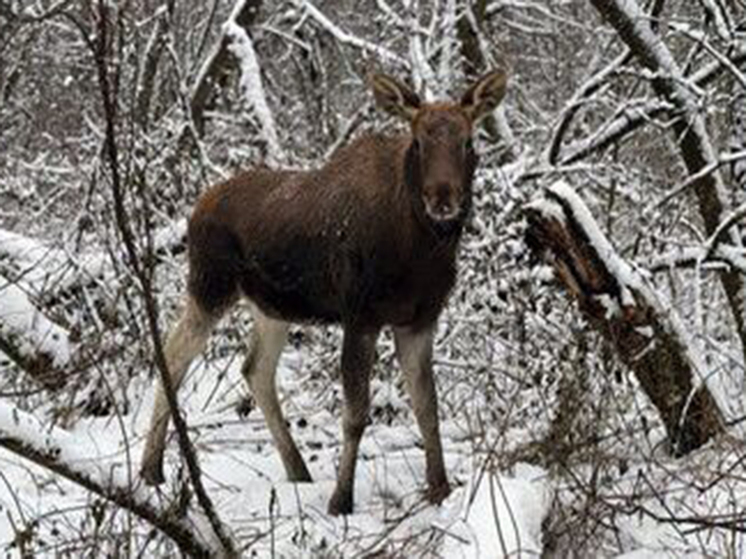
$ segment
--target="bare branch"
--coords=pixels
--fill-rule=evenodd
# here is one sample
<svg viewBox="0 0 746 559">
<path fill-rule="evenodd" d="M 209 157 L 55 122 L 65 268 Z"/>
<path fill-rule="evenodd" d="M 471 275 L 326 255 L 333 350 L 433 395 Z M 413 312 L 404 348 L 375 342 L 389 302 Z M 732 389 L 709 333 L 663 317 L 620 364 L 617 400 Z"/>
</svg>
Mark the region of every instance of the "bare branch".
<svg viewBox="0 0 746 559">
<path fill-rule="evenodd" d="M 104 154 L 109 168 L 116 223 L 122 237 L 131 267 L 140 285 L 145 306 L 148 324 L 154 348 L 155 362 L 166 394 L 170 412 L 176 429 L 179 447 L 184 458 L 197 499 L 222 547 L 222 552 L 229 557 L 237 556 L 232 540 L 228 535 L 201 481 L 201 474 L 195 453 L 188 436 L 186 424 L 179 410 L 163 350 L 157 315 L 157 308 L 153 293 L 150 274 L 143 267 L 138 254 L 138 250 L 126 210 L 120 172 L 115 123 L 117 118 L 116 103 L 116 92 L 112 87 L 107 46 L 109 29 L 109 14 L 104 0 L 100 0 L 98 4 L 97 17 L 98 33 L 94 55 L 105 118 L 105 137 Z"/>
</svg>

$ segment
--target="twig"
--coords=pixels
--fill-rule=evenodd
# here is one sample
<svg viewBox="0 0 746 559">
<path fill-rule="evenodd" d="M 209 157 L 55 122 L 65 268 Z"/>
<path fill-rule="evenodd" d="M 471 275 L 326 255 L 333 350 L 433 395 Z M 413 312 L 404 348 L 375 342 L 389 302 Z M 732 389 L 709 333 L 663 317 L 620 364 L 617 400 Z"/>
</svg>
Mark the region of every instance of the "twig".
<svg viewBox="0 0 746 559">
<path fill-rule="evenodd" d="M 157 318 L 157 308 L 153 294 L 150 276 L 141 265 L 133 233 L 130 227 L 125 205 L 119 168 L 115 126 L 117 115 L 116 110 L 115 93 L 112 89 L 108 67 L 107 45 L 108 37 L 108 11 L 104 0 L 98 0 L 98 34 L 94 54 L 105 117 L 105 155 L 109 167 L 114 206 L 115 219 L 123 240 L 130 265 L 140 285 L 146 312 L 148 326 L 153 344 L 155 361 L 167 399 L 169 408 L 176 430 L 179 447 L 187 465 L 189 476 L 197 498 L 222 548 L 222 552 L 229 557 L 237 556 L 232 540 L 227 534 L 201 481 L 201 474 L 197 459 L 188 436 L 186 423 L 179 411 L 178 405 L 164 353 Z"/>
</svg>

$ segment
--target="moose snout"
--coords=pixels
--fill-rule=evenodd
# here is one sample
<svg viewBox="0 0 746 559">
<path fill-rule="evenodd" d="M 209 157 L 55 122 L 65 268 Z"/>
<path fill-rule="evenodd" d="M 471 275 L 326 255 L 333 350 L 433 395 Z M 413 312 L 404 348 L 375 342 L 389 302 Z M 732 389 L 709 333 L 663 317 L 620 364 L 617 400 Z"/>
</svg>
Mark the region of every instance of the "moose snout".
<svg viewBox="0 0 746 559">
<path fill-rule="evenodd" d="M 449 183 L 439 183 L 431 188 L 425 189 L 424 202 L 426 211 L 430 218 L 438 222 L 444 222 L 451 221 L 459 217 L 461 210 L 461 203 L 459 190 Z"/>
</svg>

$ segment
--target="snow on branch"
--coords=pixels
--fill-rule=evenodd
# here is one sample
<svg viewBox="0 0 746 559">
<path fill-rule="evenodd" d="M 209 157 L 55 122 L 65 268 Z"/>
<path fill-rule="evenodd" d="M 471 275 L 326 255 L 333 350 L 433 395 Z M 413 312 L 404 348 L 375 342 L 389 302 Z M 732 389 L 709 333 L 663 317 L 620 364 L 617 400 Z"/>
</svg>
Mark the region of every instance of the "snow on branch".
<svg viewBox="0 0 746 559">
<path fill-rule="evenodd" d="M 617 111 L 610 119 L 586 138 L 569 144 L 562 148 L 561 152 L 556 155 L 558 161 L 553 161 L 554 164 L 568 165 L 586 157 L 595 152 L 602 151 L 620 140 L 637 129 L 654 120 L 659 116 L 671 111 L 674 106 L 671 102 L 659 100 L 647 101 L 643 102 L 628 102 Z M 728 53 L 727 64 L 717 60 L 703 67 L 689 76 L 689 81 L 699 88 L 703 88 L 733 66 L 746 61 L 746 45 L 740 45 Z M 595 79 L 591 78 L 574 96 L 566 111 L 575 111 L 573 104 L 578 97 L 582 98 L 587 87 L 596 88 Z M 559 145 L 551 148 L 559 152 Z M 598 77 L 606 78 L 606 75 Z"/>
<path fill-rule="evenodd" d="M 93 277 L 103 270 L 105 261 L 102 254 L 88 253 L 73 259 L 62 250 L 30 237 L 0 229 L 0 273 L 15 281 L 34 296 L 39 297 L 50 289 L 64 289 L 80 281 L 81 276 Z"/>
<path fill-rule="evenodd" d="M 574 94 L 567 104 L 559 120 L 559 124 L 555 128 L 545 159 L 551 164 L 556 164 L 560 152 L 561 142 L 571 123 L 575 115 L 587 102 L 591 95 L 605 87 L 610 77 L 615 74 L 622 65 L 626 64 L 629 58 L 629 52 L 625 52 L 608 65 L 588 79 Z"/>
<path fill-rule="evenodd" d="M 349 45 L 359 49 L 365 52 L 370 52 L 383 59 L 395 63 L 404 68 L 409 68 L 407 61 L 388 49 L 376 44 L 351 34 L 344 30 L 334 23 L 326 16 L 313 4 L 308 0 L 292 0 L 297 8 L 305 11 L 312 19 L 341 43 Z"/>
<path fill-rule="evenodd" d="M 653 74 L 652 85 L 656 93 L 662 98 L 673 104 L 680 117 L 673 120 L 672 129 L 676 136 L 683 161 L 690 175 L 695 175 L 708 166 L 713 166 L 713 170 L 697 179 L 693 185 L 707 236 L 712 235 L 723 220 L 723 215 L 729 205 L 729 199 L 717 163 L 718 159 L 708 133 L 698 97 L 694 93 L 693 81 L 686 78 L 660 36 L 654 32 L 647 17 L 635 0 L 590 0 L 598 11 L 615 29 L 621 38 L 639 60 Z M 746 290 L 744 279 L 737 271 L 728 269 L 720 272 L 720 278 L 736 323 L 742 349 L 746 356 L 746 306 L 743 295 Z M 726 243 L 737 246 L 741 244 L 737 228 L 731 227 L 724 235 Z"/>
<path fill-rule="evenodd" d="M 33 305 L 25 292 L 2 276 L 0 276 L 0 349 L 18 365 L 36 379 L 51 388 L 58 387 L 65 383 L 64 369 L 71 363 L 72 347 L 67 331 L 52 321 Z"/>
<path fill-rule="evenodd" d="M 93 459 L 84 455 L 82 449 L 90 448 L 86 442 L 59 428 L 49 428 L 33 416 L 0 400 L 0 446 L 57 474 L 130 511 L 168 535 L 186 556 L 212 556 L 215 545 L 207 539 L 200 528 L 201 519 L 193 518 L 191 522 L 186 519 L 175 517 L 170 510 L 160 510 L 149 502 L 148 492 L 137 486 L 133 486 L 130 472 L 123 468 L 112 468 L 101 464 L 100 458 Z"/>
<path fill-rule="evenodd" d="M 197 72 L 197 76 L 191 88 L 189 108 L 197 133 L 201 135 L 204 131 L 204 113 L 213 94 L 214 87 L 219 75 L 227 69 L 234 67 L 235 59 L 231 54 L 229 50 L 231 39 L 227 32 L 228 27 L 224 26 L 221 36 L 209 53 Z M 254 23 L 262 0 L 238 0 L 235 5 L 227 21 L 235 24 L 246 30 Z"/>
<path fill-rule="evenodd" d="M 590 211 L 579 196 L 565 182 L 557 182 L 545 191 L 544 196 L 528 205 L 525 210 L 528 222 L 526 237 L 530 247 L 554 268 L 561 282 L 578 302 L 582 312 L 589 320 L 615 347 L 621 360 L 635 373 L 644 391 L 660 413 L 670 439 L 674 454 L 683 455 L 699 447 L 723 430 L 722 411 L 706 385 L 707 367 L 694 347 L 690 336 L 678 315 L 666 299 L 650 285 L 645 276 L 618 255 L 595 221 Z"/>
<path fill-rule="evenodd" d="M 240 84 L 242 92 L 252 109 L 258 121 L 262 137 L 266 143 L 268 157 L 271 162 L 276 163 L 284 161 L 285 157 L 281 147 L 273 115 L 269 107 L 262 82 L 259 63 L 253 46 L 253 42 L 244 28 L 237 24 L 234 19 L 230 19 L 225 25 L 225 33 L 231 40 L 229 48 L 238 61 L 240 72 Z"/>
</svg>

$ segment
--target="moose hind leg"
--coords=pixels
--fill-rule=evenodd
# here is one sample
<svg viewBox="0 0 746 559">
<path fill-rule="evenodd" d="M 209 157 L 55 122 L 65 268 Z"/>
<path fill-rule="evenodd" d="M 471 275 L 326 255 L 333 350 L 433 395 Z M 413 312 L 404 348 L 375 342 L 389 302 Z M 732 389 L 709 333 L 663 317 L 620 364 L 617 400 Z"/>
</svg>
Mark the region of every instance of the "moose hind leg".
<svg viewBox="0 0 746 559">
<path fill-rule="evenodd" d="M 177 390 L 185 373 L 193 359 L 203 351 L 212 329 L 218 317 L 203 310 L 192 297 L 188 297 L 183 311 L 177 323 L 169 335 L 164 352 L 173 390 Z M 158 485 L 164 481 L 163 468 L 163 457 L 170 414 L 167 400 L 162 383 L 158 380 L 148 436 L 141 463 L 141 474 L 147 485 Z"/>
<path fill-rule="evenodd" d="M 368 420 L 369 402 L 369 377 L 374 358 L 377 333 L 357 333 L 345 328 L 343 346 L 341 370 L 344 400 L 343 423 L 343 435 L 344 439 L 337 484 L 328 506 L 328 512 L 333 515 L 350 514 L 353 509 L 354 477 L 359 445 Z"/>
<path fill-rule="evenodd" d="M 242 372 L 257 403 L 263 414 L 267 425 L 271 433 L 284 465 L 288 479 L 297 482 L 312 482 L 310 474 L 285 422 L 277 395 L 275 377 L 277 364 L 283 347 L 287 339 L 288 323 L 271 318 L 262 313 L 259 309 L 252 305 L 252 314 L 254 318 L 254 327 L 250 338 L 248 355 L 242 367 Z"/>
<path fill-rule="evenodd" d="M 397 357 L 405 375 L 407 389 L 411 399 L 414 413 L 423 438 L 426 460 L 426 476 L 428 484 L 428 500 L 434 504 L 438 504 L 450 494 L 450 487 L 446 476 L 442 451 L 437 410 L 437 397 L 432 368 L 432 350 L 434 330 L 434 324 L 423 329 L 415 331 L 409 328 L 395 328 L 394 333 Z"/>
</svg>

